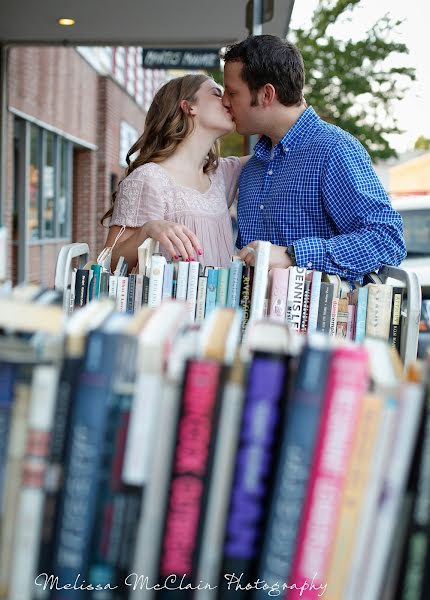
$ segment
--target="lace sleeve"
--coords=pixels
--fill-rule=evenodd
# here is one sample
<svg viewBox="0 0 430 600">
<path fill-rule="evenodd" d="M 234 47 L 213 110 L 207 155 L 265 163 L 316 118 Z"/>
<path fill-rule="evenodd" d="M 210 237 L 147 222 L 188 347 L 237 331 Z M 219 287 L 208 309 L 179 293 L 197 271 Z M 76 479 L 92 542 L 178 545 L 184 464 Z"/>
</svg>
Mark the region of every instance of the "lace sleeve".
<svg viewBox="0 0 430 600">
<path fill-rule="evenodd" d="M 119 225 L 129 227 L 140 227 L 150 220 L 165 219 L 165 206 L 162 181 L 159 181 L 154 175 L 149 164 L 137 168 L 121 182 L 114 207 L 110 225 Z"/>
</svg>

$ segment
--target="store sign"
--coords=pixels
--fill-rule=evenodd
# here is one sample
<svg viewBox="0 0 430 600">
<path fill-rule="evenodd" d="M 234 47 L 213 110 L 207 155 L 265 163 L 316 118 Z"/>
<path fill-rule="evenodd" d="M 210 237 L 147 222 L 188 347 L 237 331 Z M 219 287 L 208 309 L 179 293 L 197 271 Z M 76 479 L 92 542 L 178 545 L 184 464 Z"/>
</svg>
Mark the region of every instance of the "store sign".
<svg viewBox="0 0 430 600">
<path fill-rule="evenodd" d="M 142 51 L 142 67 L 149 69 L 182 69 L 187 70 L 214 69 L 218 69 L 220 65 L 219 49 L 197 49 L 193 48 L 189 49 L 150 49 L 144 48 Z"/>
</svg>

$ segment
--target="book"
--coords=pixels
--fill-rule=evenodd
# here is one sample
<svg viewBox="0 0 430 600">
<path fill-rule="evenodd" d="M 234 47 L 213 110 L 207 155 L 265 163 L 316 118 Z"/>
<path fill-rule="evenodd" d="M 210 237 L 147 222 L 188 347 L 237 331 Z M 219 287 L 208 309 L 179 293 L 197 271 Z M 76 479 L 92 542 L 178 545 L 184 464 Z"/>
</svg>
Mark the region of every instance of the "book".
<svg viewBox="0 0 430 600">
<path fill-rule="evenodd" d="M 227 307 L 235 308 L 239 306 L 240 302 L 243 264 L 241 260 L 234 260 L 230 266 L 229 271 L 228 287 L 227 298 Z"/>
<path fill-rule="evenodd" d="M 188 312 L 190 320 L 194 322 L 195 316 L 197 299 L 197 295 L 199 278 L 200 267 L 200 263 L 195 261 L 191 261 L 189 265 L 187 292 L 186 301 L 187 299 Z"/>
<path fill-rule="evenodd" d="M 388 340 L 389 336 L 391 308 L 392 301 L 393 289 L 390 285 L 382 284 L 368 284 L 368 296 L 366 322 L 366 336 L 379 337 Z"/>
<path fill-rule="evenodd" d="M 151 308 L 155 308 L 161 304 L 163 288 L 163 278 L 166 261 L 165 257 L 160 254 L 153 253 L 151 260 L 151 265 L 149 286 L 148 295 L 148 306 Z"/>
<path fill-rule="evenodd" d="M 310 333 L 316 331 L 317 327 L 318 315 L 318 310 L 320 298 L 321 283 L 322 275 L 322 271 L 313 271 L 309 306 L 309 311 L 308 324 L 307 331 Z"/>
<path fill-rule="evenodd" d="M 195 320 L 199 323 L 203 321 L 205 317 L 205 312 L 206 298 L 208 277 L 205 275 L 200 275 L 198 285 L 196 307 L 196 313 Z"/>
<path fill-rule="evenodd" d="M 230 269 L 226 268 L 218 268 L 217 271 L 218 275 L 217 286 L 216 302 L 216 306 L 223 307 L 227 306 L 227 300 L 229 280 L 230 273 Z"/>
<path fill-rule="evenodd" d="M 325 333 L 329 333 L 330 329 L 330 318 L 331 318 L 334 289 L 334 285 L 331 283 L 322 282 L 320 288 L 320 299 L 318 311 L 317 330 Z"/>
<path fill-rule="evenodd" d="M 187 295 L 188 277 L 189 263 L 185 261 L 180 261 L 176 264 L 178 264 L 177 280 L 176 289 L 176 299 L 179 300 L 186 301 Z"/>
<path fill-rule="evenodd" d="M 240 307 L 242 308 L 243 314 L 242 335 L 245 330 L 249 320 L 252 299 L 252 295 L 253 279 L 254 268 L 248 265 L 244 265 L 242 272 L 242 281 L 241 292 Z"/>
<path fill-rule="evenodd" d="M 401 314 L 401 309 L 403 300 L 404 292 L 404 288 L 398 287 L 394 287 L 393 290 L 392 300 L 391 315 L 390 329 L 389 334 L 389 339 L 393 348 L 395 348 L 400 354 L 401 327 L 402 323 Z"/>
<path fill-rule="evenodd" d="M 289 279 L 286 314 L 286 321 L 294 330 L 300 331 L 301 317 L 303 305 L 303 300 L 305 284 L 306 269 L 305 268 L 293 266 L 294 267 L 289 267 L 290 274 Z"/>
<path fill-rule="evenodd" d="M 75 308 L 84 306 L 87 302 L 88 298 L 89 275 L 90 271 L 87 269 L 77 269 L 76 274 L 75 292 L 74 296 Z"/>
<path fill-rule="evenodd" d="M 303 301 L 303 305 L 300 326 L 300 330 L 302 333 L 306 333 L 308 328 L 309 313 L 310 303 L 310 295 L 312 283 L 312 279 L 313 273 L 312 271 L 307 271 L 305 278 L 305 283 Z"/>
<path fill-rule="evenodd" d="M 274 268 L 269 271 L 269 306 L 268 315 L 271 319 L 285 322 L 289 275 L 290 271 L 288 269 Z"/>
<path fill-rule="evenodd" d="M 268 269 L 271 246 L 270 242 L 264 241 L 257 241 L 255 264 L 253 276 L 253 280 L 249 321 L 255 320 L 263 318 L 268 282 Z"/>
<path fill-rule="evenodd" d="M 205 267 L 205 273 L 207 276 L 207 286 L 206 297 L 205 312 L 205 316 L 208 317 L 215 308 L 216 304 L 216 299 L 218 280 L 218 270 L 211 267 Z"/>
</svg>

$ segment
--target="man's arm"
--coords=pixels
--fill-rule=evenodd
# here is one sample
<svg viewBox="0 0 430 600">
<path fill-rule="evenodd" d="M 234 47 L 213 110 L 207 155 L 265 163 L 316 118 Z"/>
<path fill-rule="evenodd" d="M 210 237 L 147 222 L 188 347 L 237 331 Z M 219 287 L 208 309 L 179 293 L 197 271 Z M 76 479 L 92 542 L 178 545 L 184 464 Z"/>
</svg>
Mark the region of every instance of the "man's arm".
<svg viewBox="0 0 430 600">
<path fill-rule="evenodd" d="M 303 238 L 295 241 L 294 246 L 297 264 L 301 266 L 337 274 L 349 280 L 361 279 L 364 274 L 379 269 L 383 264 L 398 265 L 406 255 L 401 216 L 392 208 L 387 195 L 373 169 L 370 158 L 359 142 L 353 139 L 335 145 L 331 152 L 323 178 L 322 187 L 323 200 L 327 214 L 335 224 L 338 234 L 329 240 L 312 237 Z"/>
</svg>

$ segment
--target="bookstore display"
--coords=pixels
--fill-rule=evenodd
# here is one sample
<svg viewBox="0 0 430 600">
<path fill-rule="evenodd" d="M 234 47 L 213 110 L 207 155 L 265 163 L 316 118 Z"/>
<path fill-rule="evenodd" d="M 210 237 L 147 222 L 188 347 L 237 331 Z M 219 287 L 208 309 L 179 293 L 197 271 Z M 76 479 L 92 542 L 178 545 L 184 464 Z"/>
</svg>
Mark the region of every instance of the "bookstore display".
<svg viewBox="0 0 430 600">
<path fill-rule="evenodd" d="M 351 600 L 426 599 L 430 575 L 430 398 L 429 363 L 415 362 L 419 307 L 415 280 L 390 267 L 354 287 L 334 276 L 295 267 L 268 270 L 269 243 L 259 242 L 254 269 L 233 258 L 229 269 L 201 268 L 198 262 L 167 261 L 150 239 L 139 250 L 139 266 L 129 274 L 121 259 L 113 274 L 106 253 L 90 264 L 86 244 L 64 248 L 58 259 L 55 290 L 41 290 L 36 286 L 0 287 L 0 600 L 17 600 L 98 598 L 104 600 L 167 598 L 191 599 L 264 598 Z"/>
</svg>

